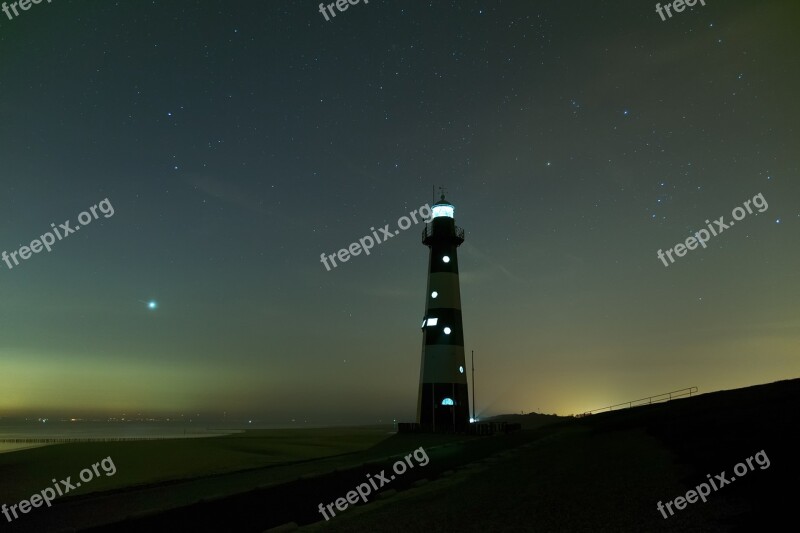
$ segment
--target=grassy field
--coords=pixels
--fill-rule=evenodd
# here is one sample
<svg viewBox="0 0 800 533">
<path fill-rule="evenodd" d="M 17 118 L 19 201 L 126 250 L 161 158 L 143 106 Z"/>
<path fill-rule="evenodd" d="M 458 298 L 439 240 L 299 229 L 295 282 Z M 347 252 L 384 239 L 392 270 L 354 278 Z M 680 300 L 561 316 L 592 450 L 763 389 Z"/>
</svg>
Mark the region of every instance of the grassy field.
<svg viewBox="0 0 800 533">
<path fill-rule="evenodd" d="M 106 476 L 101 468 L 101 476 L 69 493 L 79 494 L 227 472 L 300 461 L 354 452 L 371 447 L 390 436 L 388 428 L 289 429 L 281 430 L 249 430 L 243 433 L 216 437 L 127 442 L 91 443 L 76 443 L 47 446 L 0 455 L 0 502 L 15 502 L 52 485 L 51 479 L 64 479 L 69 475 L 75 482 L 81 469 L 88 467 L 106 457 L 111 457 L 118 471 L 112 476 Z"/>
</svg>

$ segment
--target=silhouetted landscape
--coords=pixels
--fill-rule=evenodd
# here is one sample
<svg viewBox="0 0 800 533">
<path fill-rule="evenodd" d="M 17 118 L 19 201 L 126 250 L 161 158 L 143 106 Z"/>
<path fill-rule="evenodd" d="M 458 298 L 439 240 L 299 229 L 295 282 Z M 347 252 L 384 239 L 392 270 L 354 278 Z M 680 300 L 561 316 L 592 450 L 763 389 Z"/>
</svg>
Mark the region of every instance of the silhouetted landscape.
<svg viewBox="0 0 800 533">
<path fill-rule="evenodd" d="M 502 519 L 505 530 L 536 530 L 744 531 L 773 526 L 791 518 L 794 474 L 798 468 L 797 454 L 800 380 L 790 380 L 578 418 L 530 414 L 522 418 L 539 427 L 486 437 L 440 434 L 398 435 L 381 428 L 309 430 L 259 430 L 207 439 L 105 444 L 83 443 L 0 455 L 0 468 L 10 473 L 9 466 L 16 463 L 19 480 L 4 475 L 1 495 L 8 500 L 26 479 L 21 472 L 56 472 L 62 463 L 88 463 L 101 449 L 113 456 L 119 472 L 128 472 L 127 478 L 109 478 L 117 484 L 98 485 L 95 491 L 55 502 L 49 512 L 29 516 L 23 527 L 11 524 L 10 531 L 36 531 L 71 527 L 96 531 L 200 530 L 219 531 L 262 531 L 290 523 L 333 531 L 417 530 L 444 531 L 487 531 Z M 408 450 L 424 446 L 431 462 L 406 474 L 371 503 L 346 511 L 327 524 L 315 510 L 315 504 L 359 484 L 366 473 L 384 469 Z M 712 493 L 705 504 L 696 504 L 665 520 L 656 510 L 656 501 L 676 497 L 712 475 L 726 470 L 763 449 L 771 462 L 767 469 L 756 468 L 737 484 Z M 464 504 L 482 500 L 480 507 Z"/>
</svg>

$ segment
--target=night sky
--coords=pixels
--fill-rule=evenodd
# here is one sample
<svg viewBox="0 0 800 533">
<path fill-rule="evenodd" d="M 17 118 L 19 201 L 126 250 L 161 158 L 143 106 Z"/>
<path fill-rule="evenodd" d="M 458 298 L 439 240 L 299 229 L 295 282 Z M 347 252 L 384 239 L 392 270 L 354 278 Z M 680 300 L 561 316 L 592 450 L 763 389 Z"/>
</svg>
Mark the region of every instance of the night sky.
<svg viewBox="0 0 800 533">
<path fill-rule="evenodd" d="M 420 242 L 421 223 L 328 272 L 319 260 L 421 206 L 443 185 L 467 237 L 459 252 L 465 348 L 476 352 L 478 415 L 537 411 L 564 415 L 690 386 L 705 392 L 798 377 L 800 187 L 798 183 L 800 6 L 794 0 L 709 0 L 662 22 L 652 1 L 373 1 L 357 4 L 326 22 L 314 1 L 55 1 L 37 4 L 10 21 L 0 12 L 0 249 L 10 253 L 107 198 L 115 210 L 10 269 L 0 262 L 0 415 L 67 416 L 200 413 L 202 417 L 252 418 L 266 424 L 326 424 L 412 421 L 416 410 L 428 251 Z M 761 192 L 769 209 L 751 215 L 666 268 L 655 253 L 673 246 Z"/>
</svg>

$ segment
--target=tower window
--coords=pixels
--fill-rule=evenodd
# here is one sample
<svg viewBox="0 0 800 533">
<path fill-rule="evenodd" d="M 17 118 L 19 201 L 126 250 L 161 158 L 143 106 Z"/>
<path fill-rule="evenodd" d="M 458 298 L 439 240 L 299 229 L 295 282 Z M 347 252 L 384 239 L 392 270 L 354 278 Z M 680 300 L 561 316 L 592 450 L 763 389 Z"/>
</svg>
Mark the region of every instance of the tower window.
<svg viewBox="0 0 800 533">
<path fill-rule="evenodd" d="M 428 320 L 424 319 L 421 326 L 422 327 L 424 328 L 426 324 L 426 321 Z"/>
<path fill-rule="evenodd" d="M 454 405 L 454 401 L 450 398 L 444 398 L 441 403 L 441 405 L 445 405 L 452 406 Z"/>
<path fill-rule="evenodd" d="M 438 321 L 438 318 L 428 318 L 427 321 L 427 325 L 429 326 L 433 326 L 437 325 Z"/>
<path fill-rule="evenodd" d="M 446 255 L 442 257 L 442 261 L 445 263 L 449 263 L 450 261 L 450 260 L 449 256 L 446 256 Z"/>
<path fill-rule="evenodd" d="M 431 293 L 431 297 L 434 299 L 438 297 L 438 292 L 436 291 L 434 291 Z"/>
<path fill-rule="evenodd" d="M 451 328 L 447 327 L 444 328 L 444 332 L 447 336 L 448 335 L 452 332 Z"/>
</svg>

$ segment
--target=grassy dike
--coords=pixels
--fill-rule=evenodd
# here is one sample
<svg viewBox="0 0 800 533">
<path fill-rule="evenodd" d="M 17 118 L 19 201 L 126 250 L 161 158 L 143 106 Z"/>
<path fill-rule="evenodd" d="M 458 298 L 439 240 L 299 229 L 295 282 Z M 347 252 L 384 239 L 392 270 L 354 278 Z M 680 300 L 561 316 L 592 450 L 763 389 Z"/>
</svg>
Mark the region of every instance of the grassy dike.
<svg viewBox="0 0 800 533">
<path fill-rule="evenodd" d="M 455 468 L 449 475 L 433 476 L 426 482 L 349 509 L 327 522 L 315 517 L 314 523 L 298 521 L 302 531 L 359 532 L 393 531 L 434 533 L 499 531 L 720 532 L 785 531 L 787 524 L 796 523 L 797 478 L 800 473 L 800 409 L 800 378 L 702 395 L 570 420 L 530 432 L 531 442 Z M 725 472 L 733 479 L 734 466 L 761 450 L 769 457 L 772 466 L 736 476 L 735 482 L 713 490 L 706 501 L 690 502 L 664 517 L 656 505 L 681 497 L 714 474 Z M 432 457 L 428 473 L 433 473 L 439 458 Z"/>
<path fill-rule="evenodd" d="M 197 477 L 302 461 L 350 453 L 366 449 L 390 436 L 388 428 L 324 428 L 319 429 L 251 430 L 237 434 L 201 438 L 124 442 L 59 444 L 0 454 L 0 503 L 14 503 L 52 485 L 51 479 L 59 480 L 71 476 L 73 484 L 78 479 L 79 472 L 106 457 L 111 457 L 118 471 L 112 476 L 106 476 L 101 469 L 101 476 L 69 493 L 70 496 Z"/>
</svg>

